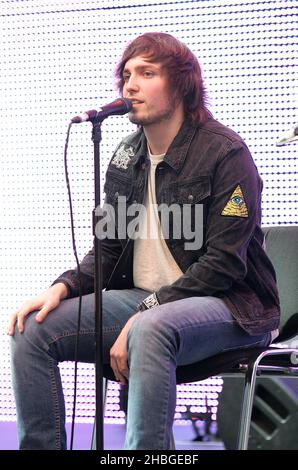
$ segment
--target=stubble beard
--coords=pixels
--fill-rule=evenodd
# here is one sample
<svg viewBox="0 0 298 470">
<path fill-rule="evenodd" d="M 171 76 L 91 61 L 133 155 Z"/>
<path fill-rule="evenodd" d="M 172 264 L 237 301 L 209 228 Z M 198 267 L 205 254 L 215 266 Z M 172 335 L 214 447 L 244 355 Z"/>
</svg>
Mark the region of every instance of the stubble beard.
<svg viewBox="0 0 298 470">
<path fill-rule="evenodd" d="M 170 120 L 174 113 L 176 106 L 172 103 L 168 103 L 168 105 L 164 110 L 154 113 L 155 112 L 150 113 L 150 111 L 148 112 L 146 116 L 142 116 L 138 117 L 137 113 L 135 113 L 132 110 L 129 114 L 129 119 L 132 123 L 137 125 L 140 126 L 146 126 L 158 124 L 162 123 L 166 121 Z"/>
</svg>

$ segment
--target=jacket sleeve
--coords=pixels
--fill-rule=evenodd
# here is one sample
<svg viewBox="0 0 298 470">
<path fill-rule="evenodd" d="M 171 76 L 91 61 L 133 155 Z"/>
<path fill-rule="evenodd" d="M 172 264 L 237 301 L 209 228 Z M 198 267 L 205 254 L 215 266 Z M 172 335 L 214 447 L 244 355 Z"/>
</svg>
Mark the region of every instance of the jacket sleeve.
<svg viewBox="0 0 298 470">
<path fill-rule="evenodd" d="M 102 282 L 102 287 L 105 288 L 116 263 L 117 263 L 122 250 L 121 244 L 118 239 L 113 240 L 111 239 L 102 240 L 102 273 L 103 277 Z M 83 296 L 94 292 L 94 246 L 84 257 L 80 264 L 81 292 Z M 52 284 L 61 283 L 65 284 L 68 289 L 68 293 L 67 297 L 75 297 L 79 295 L 79 277 L 77 269 L 72 269 L 61 274 Z"/>
<path fill-rule="evenodd" d="M 163 303 L 173 301 L 192 296 L 207 296 L 226 291 L 237 281 L 244 279 L 247 272 L 247 249 L 256 227 L 260 223 L 261 215 L 261 198 L 262 182 L 252 158 L 248 149 L 242 141 L 231 143 L 230 148 L 218 162 L 211 181 L 211 197 L 204 229 L 205 251 L 186 271 L 186 272 L 171 285 L 165 286 L 145 299 L 140 306 L 141 311 Z"/>
<path fill-rule="evenodd" d="M 102 287 L 105 288 L 115 265 L 117 262 L 122 250 L 121 244 L 118 239 L 113 240 L 111 239 L 102 240 L 102 273 L 103 277 L 102 282 Z M 86 295 L 94 292 L 94 247 L 85 255 L 80 264 L 81 294 Z M 61 274 L 52 284 L 61 283 L 65 284 L 68 289 L 68 298 L 79 296 L 79 277 L 77 269 L 72 269 Z"/>
</svg>

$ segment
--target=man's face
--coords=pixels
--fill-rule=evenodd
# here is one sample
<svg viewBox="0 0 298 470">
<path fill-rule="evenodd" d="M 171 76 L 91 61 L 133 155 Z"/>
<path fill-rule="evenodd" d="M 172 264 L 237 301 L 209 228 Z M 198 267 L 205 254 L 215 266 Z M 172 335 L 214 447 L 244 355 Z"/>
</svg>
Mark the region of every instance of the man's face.
<svg viewBox="0 0 298 470">
<path fill-rule="evenodd" d="M 132 100 L 133 104 L 132 110 L 129 114 L 130 121 L 138 125 L 147 126 L 169 120 L 173 116 L 176 106 L 174 100 L 170 98 L 170 93 L 167 75 L 160 63 L 154 63 L 141 56 L 137 56 L 128 60 L 125 65 L 123 73 L 124 84 L 123 87 L 123 97 Z"/>
</svg>

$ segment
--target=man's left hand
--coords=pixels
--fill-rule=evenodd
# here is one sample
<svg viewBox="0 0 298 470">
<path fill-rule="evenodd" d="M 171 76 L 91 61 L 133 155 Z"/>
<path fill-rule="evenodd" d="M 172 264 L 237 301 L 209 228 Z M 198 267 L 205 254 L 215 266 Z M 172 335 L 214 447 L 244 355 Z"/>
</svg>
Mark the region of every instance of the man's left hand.
<svg viewBox="0 0 298 470">
<path fill-rule="evenodd" d="M 123 384 L 123 385 L 127 383 L 129 378 L 128 358 L 127 345 L 127 336 L 132 324 L 139 316 L 141 312 L 138 312 L 129 319 L 123 328 L 114 344 L 113 345 L 110 351 L 110 364 L 115 376 L 116 380 Z"/>
</svg>

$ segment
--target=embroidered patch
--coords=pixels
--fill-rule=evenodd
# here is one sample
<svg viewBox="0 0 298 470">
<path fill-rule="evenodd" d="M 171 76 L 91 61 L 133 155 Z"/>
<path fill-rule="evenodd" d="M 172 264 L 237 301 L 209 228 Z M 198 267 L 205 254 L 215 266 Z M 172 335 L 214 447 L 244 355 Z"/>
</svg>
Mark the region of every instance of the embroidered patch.
<svg viewBox="0 0 298 470">
<path fill-rule="evenodd" d="M 228 202 L 221 213 L 221 215 L 227 216 L 240 217 L 248 217 L 248 211 L 243 195 L 240 185 L 238 185 L 231 196 Z"/>
<path fill-rule="evenodd" d="M 159 303 L 158 301 L 155 293 L 154 293 L 150 295 L 143 300 L 143 304 L 145 304 L 146 308 L 149 309 L 155 307 L 159 305 Z"/>
<path fill-rule="evenodd" d="M 117 168 L 126 170 L 131 159 L 134 155 L 134 151 L 133 147 L 122 144 L 117 150 L 111 162 L 111 164 L 115 165 Z"/>
</svg>

